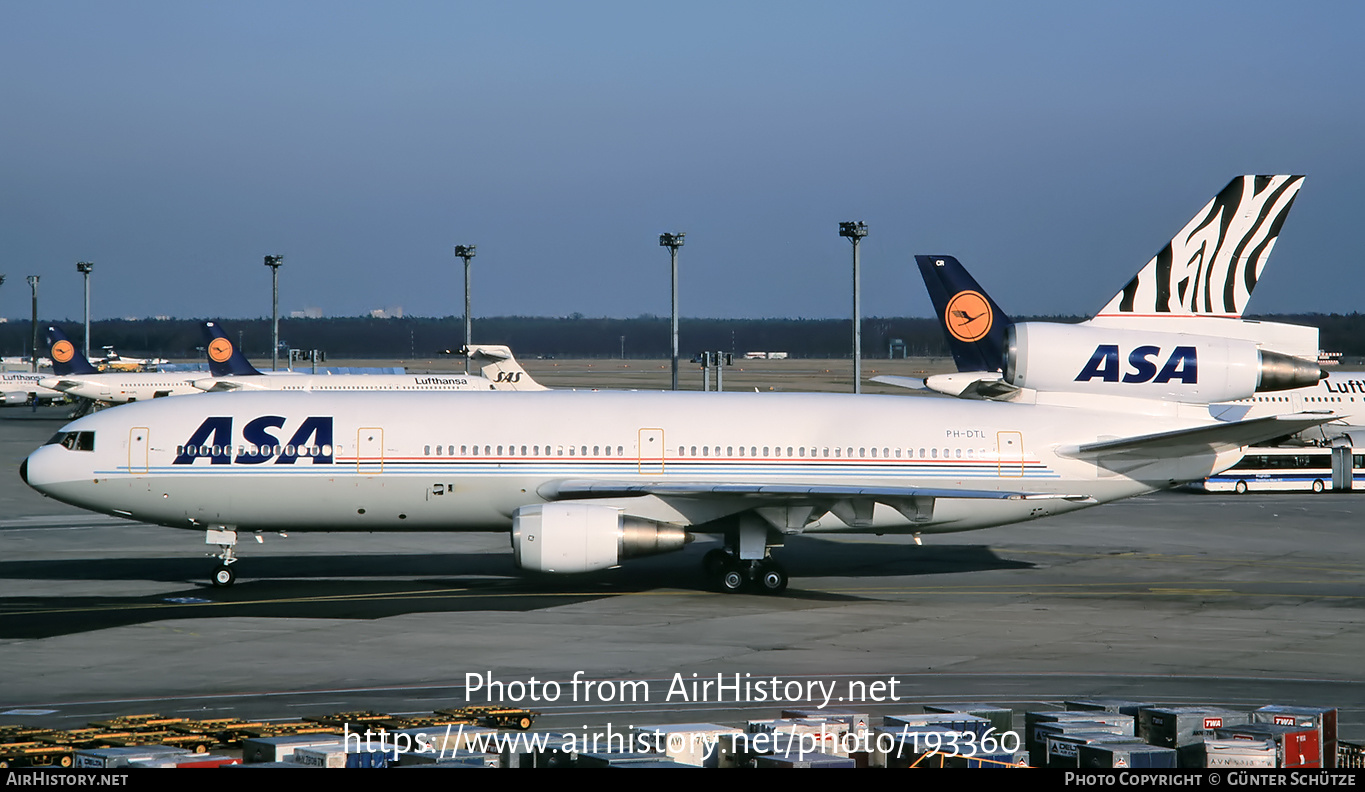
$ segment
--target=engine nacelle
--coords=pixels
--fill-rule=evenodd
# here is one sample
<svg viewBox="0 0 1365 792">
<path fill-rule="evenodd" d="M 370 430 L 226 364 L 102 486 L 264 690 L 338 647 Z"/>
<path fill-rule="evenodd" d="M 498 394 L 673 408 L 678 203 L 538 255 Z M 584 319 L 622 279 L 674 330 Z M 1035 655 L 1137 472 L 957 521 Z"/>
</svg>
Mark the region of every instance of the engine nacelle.
<svg viewBox="0 0 1365 792">
<path fill-rule="evenodd" d="M 1213 403 L 1247 398 L 1259 391 L 1283 390 L 1313 385 L 1323 376 L 1317 363 L 1258 349 L 1254 342 L 1185 334 L 1170 334 L 1052 323 L 1018 323 L 1008 330 L 1005 381 L 1016 386 L 1040 391 L 1100 394 L 1201 403 Z"/>
<path fill-rule="evenodd" d="M 521 507 L 514 512 L 511 539 L 515 563 L 519 568 L 550 573 L 577 573 L 606 569 L 617 565 L 620 560 L 680 550 L 693 538 L 682 528 L 627 515 L 619 508 L 595 504 L 564 502 Z"/>
<path fill-rule="evenodd" d="M 28 404 L 30 400 L 30 394 L 21 392 L 5 392 L 3 395 L 3 404 L 7 406 L 15 406 Z"/>
</svg>

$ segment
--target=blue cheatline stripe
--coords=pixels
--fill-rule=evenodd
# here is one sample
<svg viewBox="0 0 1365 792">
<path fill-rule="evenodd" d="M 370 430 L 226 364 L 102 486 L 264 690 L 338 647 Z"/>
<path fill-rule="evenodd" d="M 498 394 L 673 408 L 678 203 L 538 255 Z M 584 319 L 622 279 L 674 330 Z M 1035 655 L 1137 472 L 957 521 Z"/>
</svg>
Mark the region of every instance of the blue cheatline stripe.
<svg viewBox="0 0 1365 792">
<path fill-rule="evenodd" d="M 989 462 L 969 464 L 930 461 L 841 463 L 829 461 L 754 464 L 730 462 L 665 461 L 662 473 L 649 473 L 648 468 L 659 463 L 641 463 L 632 459 L 586 462 L 535 460 L 461 461 L 396 459 L 372 460 L 338 459 L 330 464 L 319 464 L 302 457 L 287 465 L 271 462 L 249 465 L 234 463 L 213 465 L 207 462 L 184 465 L 162 465 L 136 469 L 139 475 L 164 474 L 196 475 L 229 473 L 243 475 L 268 471 L 273 474 L 288 472 L 333 474 L 340 471 L 383 467 L 385 473 L 482 476 L 517 475 L 569 477 L 618 476 L 714 477 L 719 478 L 756 477 L 819 477 L 836 478 L 899 477 L 993 479 L 998 478 L 1060 478 L 1060 474 L 1036 461 L 1000 464 Z M 128 467 L 95 471 L 99 475 L 129 473 Z"/>
</svg>

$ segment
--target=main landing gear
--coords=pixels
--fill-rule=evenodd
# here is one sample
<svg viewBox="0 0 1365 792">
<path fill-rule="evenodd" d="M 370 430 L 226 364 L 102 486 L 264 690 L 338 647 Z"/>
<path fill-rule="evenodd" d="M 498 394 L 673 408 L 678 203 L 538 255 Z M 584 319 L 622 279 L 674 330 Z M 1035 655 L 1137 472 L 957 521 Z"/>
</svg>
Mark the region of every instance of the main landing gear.
<svg viewBox="0 0 1365 792">
<path fill-rule="evenodd" d="M 711 550 L 703 556 L 703 567 L 708 579 L 716 584 L 724 593 L 735 593 L 748 590 L 766 594 L 779 594 L 787 588 L 790 579 L 784 567 L 769 557 L 772 548 L 781 546 L 782 536 L 756 515 L 749 514 L 741 516 L 725 533 L 725 547 Z"/>
<path fill-rule="evenodd" d="M 789 575 L 783 566 L 770 558 L 751 560 L 740 560 L 729 549 L 712 549 L 703 558 L 703 567 L 708 578 L 713 581 L 726 593 L 735 593 L 748 590 L 768 594 L 779 594 L 788 587 Z"/>
</svg>

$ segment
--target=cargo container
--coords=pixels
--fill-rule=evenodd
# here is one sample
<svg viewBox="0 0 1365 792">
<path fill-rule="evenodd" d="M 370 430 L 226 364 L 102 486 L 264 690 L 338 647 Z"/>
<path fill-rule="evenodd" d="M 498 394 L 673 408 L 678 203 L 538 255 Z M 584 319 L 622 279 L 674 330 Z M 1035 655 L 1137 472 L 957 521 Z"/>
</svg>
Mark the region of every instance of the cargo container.
<svg viewBox="0 0 1365 792">
<path fill-rule="evenodd" d="M 1219 769 L 1234 768 L 1275 768 L 1277 764 L 1277 749 L 1271 740 L 1219 739 L 1209 736 L 1201 740 L 1196 747 L 1197 761 L 1188 761 L 1189 752 L 1179 758 L 1183 767 Z"/>
<path fill-rule="evenodd" d="M 1013 731 L 1013 713 L 1011 709 L 978 704 L 962 703 L 945 703 L 941 704 L 924 705 L 925 714 L 964 713 L 989 720 L 998 734 Z"/>
<path fill-rule="evenodd" d="M 632 732 L 632 746 L 647 746 L 666 758 L 684 765 L 712 768 L 720 767 L 721 756 L 717 746 L 721 735 L 742 733 L 740 729 L 709 723 L 692 723 L 688 724 L 649 725 L 635 726 Z"/>
<path fill-rule="evenodd" d="M 116 747 L 81 749 L 75 753 L 75 768 L 112 768 L 128 766 L 132 762 L 161 756 L 177 754 L 191 754 L 192 752 L 182 748 L 167 746 L 141 746 L 137 747 Z"/>
<path fill-rule="evenodd" d="M 1217 739 L 1271 739 L 1276 746 L 1278 767 L 1293 769 L 1321 767 L 1321 749 L 1320 734 L 1316 727 L 1285 726 L 1268 723 L 1254 723 L 1241 726 L 1214 730 Z"/>
<path fill-rule="evenodd" d="M 275 737 L 247 738 L 241 741 L 243 761 L 249 764 L 282 762 L 292 756 L 295 750 L 301 747 L 310 747 L 334 744 L 342 742 L 342 734 L 320 734 L 318 735 L 287 735 Z"/>
<path fill-rule="evenodd" d="M 1320 738 L 1322 767 L 1330 769 L 1337 767 L 1338 739 L 1338 708 L 1269 705 L 1251 712 L 1251 723 L 1272 723 L 1278 725 L 1306 727 L 1315 727 L 1319 732 Z"/>
<path fill-rule="evenodd" d="M 1215 729 L 1247 724 L 1251 718 L 1248 713 L 1213 707 L 1154 707 L 1140 709 L 1138 720 L 1139 737 L 1148 744 L 1177 749 L 1179 767 L 1203 767 L 1203 751 L 1199 746 L 1204 736 L 1212 737 Z"/>
<path fill-rule="evenodd" d="M 1080 746 L 1078 752 L 1079 769 L 1174 769 L 1177 765 L 1177 757 L 1175 749 L 1149 745 L 1140 742 L 1131 741 L 1115 743 L 1093 743 Z"/>
</svg>

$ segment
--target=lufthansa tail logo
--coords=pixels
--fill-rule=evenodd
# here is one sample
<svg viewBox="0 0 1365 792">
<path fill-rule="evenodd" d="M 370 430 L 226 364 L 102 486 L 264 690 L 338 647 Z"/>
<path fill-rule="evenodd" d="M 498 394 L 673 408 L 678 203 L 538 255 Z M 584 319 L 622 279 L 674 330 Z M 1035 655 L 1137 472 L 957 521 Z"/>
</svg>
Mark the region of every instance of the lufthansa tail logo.
<svg viewBox="0 0 1365 792">
<path fill-rule="evenodd" d="M 968 290 L 957 293 L 949 301 L 945 310 L 944 319 L 945 325 L 951 335 L 960 341 L 971 343 L 977 341 L 986 336 L 993 324 L 993 316 L 989 303 L 984 296 L 975 291 Z"/>
<path fill-rule="evenodd" d="M 209 344 L 207 349 L 210 359 L 215 362 L 223 363 L 229 360 L 233 353 L 233 348 L 229 340 L 225 338 L 215 338 Z"/>
<path fill-rule="evenodd" d="M 63 339 L 52 345 L 51 352 L 52 358 L 58 362 L 62 363 L 66 363 L 72 360 L 75 352 L 73 344 L 69 340 Z"/>
</svg>

